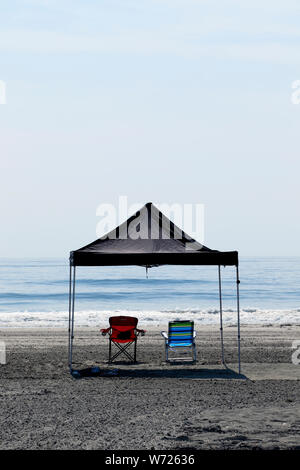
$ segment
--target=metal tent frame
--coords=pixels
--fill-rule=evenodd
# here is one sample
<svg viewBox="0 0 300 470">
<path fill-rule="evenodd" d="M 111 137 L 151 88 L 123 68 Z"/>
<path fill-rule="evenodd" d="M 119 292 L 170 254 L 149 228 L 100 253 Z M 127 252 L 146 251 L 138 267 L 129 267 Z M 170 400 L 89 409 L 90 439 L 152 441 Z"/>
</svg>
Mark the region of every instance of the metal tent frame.
<svg viewBox="0 0 300 470">
<path fill-rule="evenodd" d="M 74 324 L 75 302 L 75 295 L 76 273 L 76 265 L 72 264 L 71 258 L 70 261 L 70 266 L 69 289 L 69 311 L 68 334 L 68 361 L 70 372 L 72 373 L 73 344 L 74 336 Z M 239 275 L 239 271 L 238 264 L 236 264 L 236 290 L 237 312 L 237 329 L 238 351 L 238 373 L 241 374 L 241 369 L 240 326 L 240 310 L 239 287 L 240 282 Z M 225 360 L 224 347 L 223 320 L 222 288 L 221 269 L 221 265 L 218 265 L 219 294 L 219 302 L 220 324 L 221 355 L 222 364 L 226 366 Z"/>
</svg>

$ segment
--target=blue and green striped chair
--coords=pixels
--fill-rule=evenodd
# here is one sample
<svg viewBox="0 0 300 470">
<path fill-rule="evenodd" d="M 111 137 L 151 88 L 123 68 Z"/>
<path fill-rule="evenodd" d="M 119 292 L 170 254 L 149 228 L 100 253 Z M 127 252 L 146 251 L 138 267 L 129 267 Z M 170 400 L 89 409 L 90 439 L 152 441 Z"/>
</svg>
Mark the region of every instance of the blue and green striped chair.
<svg viewBox="0 0 300 470">
<path fill-rule="evenodd" d="M 169 356 L 169 351 L 175 351 L 179 348 L 191 348 L 192 356 L 192 361 L 195 362 L 196 360 L 196 348 L 195 341 L 196 333 L 194 329 L 194 322 L 186 320 L 187 321 L 173 321 L 169 322 L 168 332 L 162 331 L 161 333 L 165 340 L 166 361 L 170 363 Z M 186 360 L 186 357 L 178 357 L 174 356 L 176 357 L 172 357 L 173 360 Z"/>
</svg>

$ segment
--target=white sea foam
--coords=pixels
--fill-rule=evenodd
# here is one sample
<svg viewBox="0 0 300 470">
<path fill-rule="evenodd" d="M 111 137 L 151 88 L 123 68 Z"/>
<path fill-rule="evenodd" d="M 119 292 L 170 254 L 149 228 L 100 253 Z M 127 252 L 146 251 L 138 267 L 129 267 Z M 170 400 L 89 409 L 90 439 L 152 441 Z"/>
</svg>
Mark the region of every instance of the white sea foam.
<svg viewBox="0 0 300 470">
<path fill-rule="evenodd" d="M 165 326 L 169 320 L 189 319 L 194 320 L 195 324 L 212 325 L 217 325 L 219 322 L 219 310 L 215 309 L 179 309 L 155 311 L 157 310 L 123 310 L 103 311 L 87 310 L 75 312 L 76 327 L 102 327 L 108 323 L 108 317 L 116 315 L 129 315 L 139 317 L 139 325 L 150 326 Z M 67 328 L 69 314 L 65 311 L 39 312 L 31 312 L 27 311 L 21 312 L 0 312 L 0 328 L 10 328 L 14 327 L 25 328 L 49 328 L 53 327 L 58 328 Z M 241 324 L 250 325 L 271 325 L 300 324 L 300 309 L 270 310 L 249 307 L 241 310 L 240 314 Z M 223 319 L 224 325 L 235 325 L 237 320 L 237 312 L 233 309 L 225 309 L 223 312 Z"/>
</svg>

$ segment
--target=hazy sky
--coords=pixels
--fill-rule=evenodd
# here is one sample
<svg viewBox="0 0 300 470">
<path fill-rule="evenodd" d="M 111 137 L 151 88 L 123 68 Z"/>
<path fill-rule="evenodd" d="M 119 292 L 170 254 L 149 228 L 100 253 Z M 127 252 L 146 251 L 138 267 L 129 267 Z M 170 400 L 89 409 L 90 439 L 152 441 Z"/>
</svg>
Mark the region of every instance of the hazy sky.
<svg viewBox="0 0 300 470">
<path fill-rule="evenodd" d="M 101 0 L 8 0 L 0 4 L 0 80 L 6 81 L 7 103 L 0 106 L 1 210 L 0 256 L 63 256 L 96 238 L 96 210 L 100 203 L 117 203 L 119 195 L 127 195 L 129 203 L 153 201 L 159 203 L 201 203 L 205 205 L 205 245 L 222 250 L 238 249 L 241 255 L 300 255 L 299 180 L 300 174 L 299 141 L 300 105 L 291 104 L 292 82 L 300 79 L 300 0 Z"/>
</svg>

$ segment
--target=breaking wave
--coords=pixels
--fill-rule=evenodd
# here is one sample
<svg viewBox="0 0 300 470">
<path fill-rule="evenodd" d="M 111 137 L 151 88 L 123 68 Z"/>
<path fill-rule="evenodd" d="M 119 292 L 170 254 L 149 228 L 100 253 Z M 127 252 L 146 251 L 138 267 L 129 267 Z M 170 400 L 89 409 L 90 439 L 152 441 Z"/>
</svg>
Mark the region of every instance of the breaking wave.
<svg viewBox="0 0 300 470">
<path fill-rule="evenodd" d="M 184 319 L 194 320 L 196 325 L 219 325 L 219 310 L 215 309 L 206 309 L 202 310 L 194 308 L 190 309 L 178 309 L 167 310 L 114 310 L 108 311 L 84 310 L 75 312 L 76 327 L 90 327 L 99 328 L 107 324 L 110 316 L 119 315 L 137 316 L 140 324 L 159 327 L 167 325 L 168 321 Z M 69 315 L 67 311 L 46 311 L 44 312 L 17 311 L 13 312 L 0 312 L 0 328 L 20 327 L 21 328 L 38 328 L 42 327 L 47 328 L 51 327 L 58 328 L 67 328 Z M 245 308 L 240 311 L 240 319 L 242 325 L 279 325 L 296 324 L 300 325 L 300 309 L 280 310 L 270 310 L 255 308 Z M 223 309 L 223 319 L 224 325 L 235 325 L 237 321 L 237 312 L 233 309 Z"/>
</svg>

